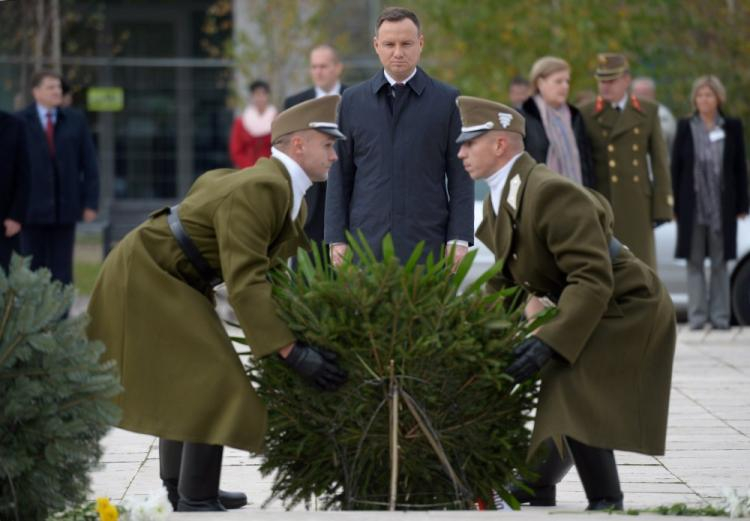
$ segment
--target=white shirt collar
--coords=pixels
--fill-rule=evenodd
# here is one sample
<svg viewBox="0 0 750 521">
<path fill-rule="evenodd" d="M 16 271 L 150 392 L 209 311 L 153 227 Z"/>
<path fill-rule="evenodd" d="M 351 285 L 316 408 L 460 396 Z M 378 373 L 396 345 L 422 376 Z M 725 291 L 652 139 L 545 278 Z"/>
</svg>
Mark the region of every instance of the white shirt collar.
<svg viewBox="0 0 750 521">
<path fill-rule="evenodd" d="M 386 79 L 391 87 L 395 85 L 397 83 L 401 83 L 405 85 L 410 80 L 416 75 L 417 70 L 416 66 L 411 74 L 404 80 L 399 82 L 392 77 L 384 70 L 384 75 Z"/>
<path fill-rule="evenodd" d="M 331 95 L 340 94 L 341 86 L 340 82 L 337 81 L 333 88 L 329 91 L 326 91 L 319 87 L 315 85 L 315 95 L 316 99 L 324 96 Z"/>
<path fill-rule="evenodd" d="M 293 196 L 293 204 L 290 215 L 293 221 L 298 217 L 302 200 L 308 188 L 312 186 L 312 182 L 299 164 L 289 156 L 284 153 L 275 147 L 271 148 L 271 155 L 281 161 L 289 173 L 291 180 Z"/>
<path fill-rule="evenodd" d="M 499 170 L 486 179 L 486 181 L 490 189 L 490 198 L 493 209 L 496 216 L 499 212 L 500 198 L 507 178 L 514 164 L 523 152 L 521 152 L 512 158 Z"/>
<path fill-rule="evenodd" d="M 628 99 L 628 97 L 627 92 L 622 99 L 619 102 L 612 104 L 612 108 L 616 108 L 619 107 L 621 111 L 624 111 L 626 107 Z"/>
</svg>

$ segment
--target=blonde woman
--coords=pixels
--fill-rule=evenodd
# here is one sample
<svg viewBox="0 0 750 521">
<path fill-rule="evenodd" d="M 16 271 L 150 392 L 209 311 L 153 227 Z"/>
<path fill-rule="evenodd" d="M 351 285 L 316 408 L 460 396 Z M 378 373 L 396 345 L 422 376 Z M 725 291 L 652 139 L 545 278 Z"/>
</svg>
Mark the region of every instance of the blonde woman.
<svg viewBox="0 0 750 521">
<path fill-rule="evenodd" d="M 726 261 L 736 258 L 737 219 L 746 217 L 749 205 L 747 171 L 742 121 L 724 115 L 722 108 L 726 102 L 726 91 L 719 79 L 714 76 L 702 76 L 693 83 L 691 98 L 694 114 L 678 122 L 671 165 L 675 215 L 678 227 L 676 257 L 688 259 L 688 321 L 691 329 L 702 329 L 709 321 L 715 329 L 728 329 L 730 325 L 730 283 Z M 708 255 L 711 265 L 710 289 L 707 297 L 704 262 Z"/>
<path fill-rule="evenodd" d="M 537 162 L 546 163 L 549 168 L 578 183 L 593 188 L 595 180 L 589 142 L 585 129 L 583 119 L 578 109 L 568 103 L 571 71 L 570 65 L 561 58 L 546 56 L 538 60 L 533 64 L 530 74 L 530 82 L 533 94 L 522 106 L 521 111 L 526 118 L 526 129 L 525 146 L 527 151 Z"/>
</svg>

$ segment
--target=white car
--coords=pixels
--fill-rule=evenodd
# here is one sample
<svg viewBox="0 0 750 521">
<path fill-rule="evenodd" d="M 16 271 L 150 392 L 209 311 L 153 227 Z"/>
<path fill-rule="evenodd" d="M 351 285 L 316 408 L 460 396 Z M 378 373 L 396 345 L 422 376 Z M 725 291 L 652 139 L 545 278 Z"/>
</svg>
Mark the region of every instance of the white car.
<svg viewBox="0 0 750 521">
<path fill-rule="evenodd" d="M 685 316 L 687 311 L 687 284 L 686 261 L 682 259 L 676 259 L 674 255 L 677 235 L 676 223 L 673 221 L 656 228 L 655 235 L 658 273 L 671 296 L 679 316 Z M 739 324 L 750 325 L 750 217 L 739 221 L 737 236 L 737 259 L 729 263 L 731 287 L 731 302 L 734 318 Z M 494 263 L 494 256 L 484 244 L 475 239 L 475 246 L 478 250 L 477 256 L 467 279 L 472 280 L 485 271 Z M 487 184 L 478 180 L 475 190 L 475 206 L 474 217 L 476 230 L 482 219 L 482 203 L 488 192 Z M 707 280 L 709 276 L 709 264 L 707 260 L 706 264 Z"/>
</svg>

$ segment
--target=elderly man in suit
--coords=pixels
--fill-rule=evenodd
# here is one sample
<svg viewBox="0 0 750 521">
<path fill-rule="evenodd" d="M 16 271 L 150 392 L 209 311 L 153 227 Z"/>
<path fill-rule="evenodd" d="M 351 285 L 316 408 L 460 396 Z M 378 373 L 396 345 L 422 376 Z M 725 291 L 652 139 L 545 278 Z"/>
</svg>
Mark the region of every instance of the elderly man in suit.
<svg viewBox="0 0 750 521">
<path fill-rule="evenodd" d="M 612 235 L 612 211 L 604 197 L 536 163 L 524 150 L 525 119 L 514 109 L 493 101 L 461 96 L 458 101 L 463 124 L 459 155 L 472 178 L 486 180 L 490 189 L 477 235 L 504 264 L 503 272 L 489 283 L 491 291 L 519 285 L 529 296 L 525 314 L 530 317 L 548 305 L 556 305 L 558 314 L 518 345 L 508 372 L 519 384 L 541 371 L 541 388 L 530 451 L 545 445 L 549 451 L 536 469 L 537 479 L 527 484 L 533 493 L 515 488 L 511 491 L 520 502 L 535 505 L 555 505 L 555 487 L 574 461 L 587 496 L 589 510 L 623 509 L 623 497 L 612 449 L 664 454 L 672 367 L 676 336 L 673 305 L 659 278 Z"/>
<path fill-rule="evenodd" d="M 455 140 L 460 128 L 458 111 L 455 102 L 457 90 L 433 79 L 417 66 L 424 43 L 418 18 L 413 12 L 402 8 L 387 8 L 378 18 L 374 46 L 383 67 L 373 78 L 344 91 L 339 117 L 340 125 L 348 140 L 339 143 L 339 161 L 331 170 L 326 201 L 325 239 L 330 245 L 333 264 L 341 263 L 347 249 L 345 231 L 361 231 L 376 255 L 380 255 L 383 236 L 391 233 L 397 256 L 404 262 L 421 240 L 425 242 L 424 257 L 440 255 L 446 246 L 455 250 L 455 261 L 460 261 L 473 239 L 473 184 L 456 157 L 457 147 Z"/>
<path fill-rule="evenodd" d="M 8 270 L 10 259 L 13 251 L 19 251 L 19 236 L 25 217 L 28 194 L 28 164 L 23 123 L 13 115 L 0 111 L 0 221 L 3 225 L 0 229 L 0 268 Z"/>
<path fill-rule="evenodd" d="M 99 188 L 98 170 L 94 145 L 83 114 L 73 108 L 60 108 L 62 97 L 61 78 L 56 72 L 41 71 L 32 77 L 32 94 L 35 101 L 18 114 L 25 121 L 27 146 L 30 163 L 30 195 L 25 225 L 21 234 L 21 247 L 24 254 L 33 256 L 32 268 L 46 267 L 51 270 L 53 278 L 67 284 L 73 281 L 73 251 L 77 221 L 91 222 L 96 218 L 98 206 Z"/>
<path fill-rule="evenodd" d="M 581 112 L 592 148 L 597 190 L 608 199 L 614 212 L 616 236 L 639 258 L 652 268 L 657 269 L 653 228 L 672 219 L 673 203 L 666 145 L 662 134 L 657 104 L 627 94 L 631 81 L 627 58 L 621 54 L 605 53 L 598 56 L 596 74 L 599 90 L 596 100 L 581 107 Z"/>
<path fill-rule="evenodd" d="M 328 95 L 340 95 L 347 87 L 340 82 L 343 66 L 335 49 L 331 45 L 324 44 L 314 47 L 310 53 L 310 76 L 313 83 L 313 87 L 288 97 L 284 102 L 284 110 L 302 102 Z M 314 184 L 305 194 L 305 198 L 308 208 L 308 216 L 305 225 L 305 232 L 310 240 L 323 244 L 324 236 L 325 203 L 326 197 L 326 180 Z"/>
</svg>

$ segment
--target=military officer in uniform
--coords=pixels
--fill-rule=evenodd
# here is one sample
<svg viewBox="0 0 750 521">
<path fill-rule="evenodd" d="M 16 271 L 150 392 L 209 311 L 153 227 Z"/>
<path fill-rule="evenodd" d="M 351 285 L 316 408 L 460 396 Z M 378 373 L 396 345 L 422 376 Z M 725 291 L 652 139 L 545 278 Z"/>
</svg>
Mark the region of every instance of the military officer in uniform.
<svg viewBox="0 0 750 521">
<path fill-rule="evenodd" d="M 116 398 L 122 409 L 121 428 L 160 437 L 161 478 L 177 511 L 217 511 L 246 504 L 245 495 L 218 491 L 223 445 L 256 452 L 261 448 L 266 422 L 265 407 L 253 389 L 221 321 L 214 310 L 212 287 L 225 280 L 229 298 L 256 358 L 278 353 L 281 362 L 321 389 L 336 390 L 346 379 L 332 352 L 295 342 L 294 334 L 279 317 L 267 275 L 275 263 L 284 261 L 308 242 L 303 230 L 306 214 L 304 193 L 314 182 L 325 181 L 329 167 L 336 159 L 333 143 L 343 137 L 336 124 L 336 110 L 341 96 L 333 95 L 302 103 L 280 114 L 272 125 L 273 157 L 261 159 L 255 166 L 244 170 L 219 169 L 208 172 L 198 178 L 180 205 L 154 212 L 149 219 L 125 237 L 105 260 L 90 301 L 89 337 L 105 342 L 106 358 L 118 362 L 124 392 Z"/>
<path fill-rule="evenodd" d="M 606 53 L 598 55 L 595 77 L 598 81 L 599 95 L 594 101 L 580 108 L 591 144 L 596 178 L 596 189 L 608 199 L 614 212 L 615 234 L 636 256 L 655 269 L 656 261 L 653 228 L 672 219 L 673 203 L 666 145 L 661 130 L 657 104 L 627 94 L 631 80 L 627 58 L 621 54 Z M 652 169 L 649 175 L 649 160 Z"/>
<path fill-rule="evenodd" d="M 604 198 L 537 163 L 524 151 L 525 119 L 514 109 L 492 101 L 462 96 L 457 99 L 462 121 L 459 156 L 472 179 L 486 179 L 491 191 L 484 203 L 483 220 L 476 234 L 504 264 L 503 272 L 489 283 L 490 291 L 517 284 L 529 295 L 526 313 L 529 317 L 544 307 L 542 301 L 556 304 L 557 315 L 519 344 L 507 372 L 519 383 L 540 372 L 541 389 L 529 455 L 541 446 L 549 451 L 536 469 L 539 479 L 528 484 L 534 493 L 512 490 L 519 501 L 539 505 L 555 505 L 555 487 L 575 461 L 591 510 L 624 507 L 613 449 L 653 454 L 664 454 L 671 375 L 676 336 L 673 305 L 668 294 L 655 274 L 612 234 L 612 210 Z"/>
</svg>

